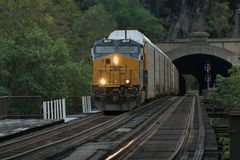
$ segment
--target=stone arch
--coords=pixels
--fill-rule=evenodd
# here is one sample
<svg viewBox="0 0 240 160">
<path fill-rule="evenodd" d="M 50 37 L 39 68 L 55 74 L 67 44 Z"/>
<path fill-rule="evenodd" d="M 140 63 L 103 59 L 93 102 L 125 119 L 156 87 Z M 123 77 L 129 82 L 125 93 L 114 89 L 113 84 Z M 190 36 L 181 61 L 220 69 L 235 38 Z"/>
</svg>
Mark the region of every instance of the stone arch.
<svg viewBox="0 0 240 160">
<path fill-rule="evenodd" d="M 172 61 L 173 61 L 179 58 L 190 55 L 197 55 L 201 54 L 214 56 L 222 59 L 227 61 L 232 64 L 239 64 L 239 58 L 238 54 L 234 53 L 223 48 L 218 47 L 214 46 L 211 46 L 207 44 L 188 44 L 184 46 L 183 47 L 174 49 L 167 52 L 166 53 Z"/>
<path fill-rule="evenodd" d="M 209 86 L 210 87 L 214 86 L 214 82 L 218 73 L 224 76 L 228 76 L 228 70 L 232 65 L 236 65 L 240 64 L 239 54 L 224 48 L 224 43 L 221 48 L 221 46 L 211 45 L 208 38 L 209 34 L 205 32 L 195 32 L 190 34 L 189 38 L 184 41 L 169 42 L 169 48 L 165 52 L 169 58 L 170 58 L 178 69 L 181 75 L 186 74 L 190 74 L 194 76 L 198 79 L 199 85 L 199 91 L 200 93 L 204 90 Z M 181 76 L 180 79 L 180 94 L 184 94 L 186 92 L 185 79 Z M 209 65 L 210 63 L 212 68 L 210 73 L 207 73 L 206 73 L 204 65 L 208 63 Z M 210 74 L 211 78 L 211 83 L 206 85 L 206 75 L 208 76 Z M 159 45 L 160 49 L 162 47 Z"/>
</svg>

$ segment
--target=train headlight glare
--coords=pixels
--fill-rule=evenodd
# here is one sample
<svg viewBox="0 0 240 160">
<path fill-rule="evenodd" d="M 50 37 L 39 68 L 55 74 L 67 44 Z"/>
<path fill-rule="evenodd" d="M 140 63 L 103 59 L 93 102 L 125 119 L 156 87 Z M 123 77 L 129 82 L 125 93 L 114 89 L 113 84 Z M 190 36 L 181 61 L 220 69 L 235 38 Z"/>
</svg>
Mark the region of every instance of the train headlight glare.
<svg viewBox="0 0 240 160">
<path fill-rule="evenodd" d="M 102 85 L 105 85 L 106 83 L 106 81 L 103 77 L 100 81 L 101 86 Z"/>
<path fill-rule="evenodd" d="M 114 64 L 117 65 L 119 63 L 119 59 L 118 56 L 114 56 L 113 59 Z"/>
<path fill-rule="evenodd" d="M 130 80 L 128 79 L 126 79 L 125 83 L 128 84 L 130 83 Z"/>
</svg>

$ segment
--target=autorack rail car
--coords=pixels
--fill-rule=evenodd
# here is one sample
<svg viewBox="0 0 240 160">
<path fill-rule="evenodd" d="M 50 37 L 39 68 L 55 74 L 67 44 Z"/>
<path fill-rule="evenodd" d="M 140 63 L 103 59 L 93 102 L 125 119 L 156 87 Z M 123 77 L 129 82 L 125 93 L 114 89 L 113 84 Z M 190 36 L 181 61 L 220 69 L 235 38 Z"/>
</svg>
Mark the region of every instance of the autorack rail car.
<svg viewBox="0 0 240 160">
<path fill-rule="evenodd" d="M 177 95 L 179 91 L 179 72 L 169 58 L 143 34 L 136 30 L 116 30 L 111 33 L 107 39 L 102 39 L 95 42 L 92 48 L 93 74 L 92 77 L 92 94 L 95 105 L 105 111 L 124 111 L 131 110 L 135 107 L 141 105 L 145 100 L 152 99 L 158 96 L 173 95 Z"/>
</svg>

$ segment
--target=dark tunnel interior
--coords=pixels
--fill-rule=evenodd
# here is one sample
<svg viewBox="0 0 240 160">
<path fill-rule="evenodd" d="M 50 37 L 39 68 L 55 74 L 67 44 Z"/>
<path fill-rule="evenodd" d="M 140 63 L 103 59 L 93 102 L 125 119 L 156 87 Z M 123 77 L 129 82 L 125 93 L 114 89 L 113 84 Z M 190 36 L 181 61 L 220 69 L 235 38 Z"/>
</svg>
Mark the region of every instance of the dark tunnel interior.
<svg viewBox="0 0 240 160">
<path fill-rule="evenodd" d="M 205 66 L 205 64 L 210 64 L 211 68 L 209 72 L 210 77 L 211 75 L 211 80 L 209 84 L 209 88 L 213 87 L 217 74 L 219 74 L 223 76 L 228 76 L 228 69 L 230 69 L 232 65 L 227 61 L 218 57 L 210 55 L 202 54 L 193 54 L 195 55 L 190 55 L 179 58 L 173 61 L 173 62 L 178 69 L 180 73 L 180 75 L 186 74 L 190 74 L 196 77 L 198 81 L 199 87 L 199 94 L 201 94 L 203 89 L 206 89 L 207 87 L 206 77 L 207 73 Z M 185 79 L 182 75 L 180 78 L 180 95 L 184 95 L 186 92 L 186 84 Z"/>
</svg>

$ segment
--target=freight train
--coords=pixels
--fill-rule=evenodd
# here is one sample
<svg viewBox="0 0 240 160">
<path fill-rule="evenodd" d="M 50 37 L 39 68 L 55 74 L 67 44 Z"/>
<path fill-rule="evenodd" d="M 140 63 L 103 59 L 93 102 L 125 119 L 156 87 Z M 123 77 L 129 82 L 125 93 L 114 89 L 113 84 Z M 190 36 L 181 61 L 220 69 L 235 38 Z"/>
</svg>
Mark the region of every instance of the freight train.
<svg viewBox="0 0 240 160">
<path fill-rule="evenodd" d="M 116 30 L 111 33 L 108 38 L 99 40 L 94 43 L 92 49 L 92 63 L 93 67 L 92 76 L 92 89 L 91 91 L 94 105 L 100 108 L 104 111 L 125 111 L 132 110 L 134 107 L 139 106 L 147 100 L 162 96 L 171 95 L 177 95 L 179 91 L 179 73 L 177 69 L 168 57 L 155 45 L 145 36 L 140 32 L 136 30 Z"/>
</svg>

